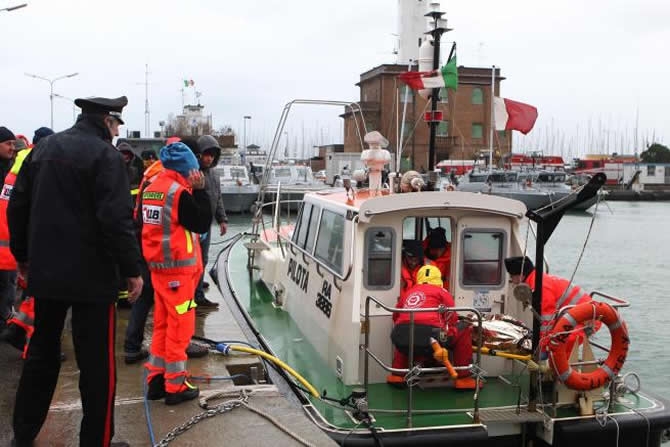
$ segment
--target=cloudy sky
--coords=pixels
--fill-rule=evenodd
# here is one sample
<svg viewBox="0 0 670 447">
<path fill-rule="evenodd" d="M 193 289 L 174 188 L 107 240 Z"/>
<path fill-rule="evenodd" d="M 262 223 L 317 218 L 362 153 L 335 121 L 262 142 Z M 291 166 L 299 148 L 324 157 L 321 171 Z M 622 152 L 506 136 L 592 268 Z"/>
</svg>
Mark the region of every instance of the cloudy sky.
<svg viewBox="0 0 670 447">
<path fill-rule="evenodd" d="M 130 102 L 125 113 L 127 129 L 144 131 L 144 64 L 149 64 L 151 128 L 158 131 L 158 122 L 181 109 L 183 79 L 193 79 L 196 87 L 185 90 L 186 104 L 193 101 L 194 91 L 202 92 L 201 101 L 214 118 L 215 127 L 230 125 L 242 136 L 244 115 L 251 115 L 247 128 L 248 141 L 269 145 L 284 104 L 294 98 L 357 100 L 359 74 L 382 63 L 395 63 L 393 51 L 397 29 L 397 0 L 242 0 L 235 2 L 224 0 L 155 1 L 151 0 L 0 0 L 0 9 L 25 1 L 30 5 L 14 12 L 0 12 L 1 53 L 0 124 L 30 136 L 35 128 L 49 124 L 49 83 L 25 76 L 30 72 L 50 79 L 77 71 L 79 76 L 55 82 L 54 92 L 67 97 L 127 95 Z M 515 139 L 517 149 L 536 147 L 574 152 L 600 152 L 586 147 L 609 145 L 610 151 L 632 152 L 638 114 L 638 147 L 651 138 L 670 144 L 667 105 L 670 101 L 670 62 L 664 49 L 670 41 L 670 3 L 665 0 L 566 0 L 559 2 L 520 0 L 505 2 L 489 0 L 442 1 L 452 32 L 442 37 L 446 49 L 449 41 L 458 41 L 458 65 L 501 67 L 504 77 L 502 96 L 536 105 L 541 116 L 529 137 Z M 325 115 L 306 113 L 292 130 L 319 144 L 341 140 L 336 109 Z M 65 99 L 54 98 L 54 127 L 59 131 L 72 124 L 72 103 Z"/>
</svg>

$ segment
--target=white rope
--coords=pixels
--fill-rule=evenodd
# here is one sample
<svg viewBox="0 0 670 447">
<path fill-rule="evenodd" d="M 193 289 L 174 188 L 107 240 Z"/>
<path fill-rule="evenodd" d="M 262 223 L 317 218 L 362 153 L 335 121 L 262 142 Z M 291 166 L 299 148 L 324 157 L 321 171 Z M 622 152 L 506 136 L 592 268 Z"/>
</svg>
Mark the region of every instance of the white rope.
<svg viewBox="0 0 670 447">
<path fill-rule="evenodd" d="M 301 444 L 308 447 L 313 447 L 315 445 L 304 439 L 280 423 L 279 421 L 269 414 L 257 408 L 250 405 L 246 402 L 242 402 L 242 406 L 259 415 L 263 417 L 275 425 L 279 429 L 293 438 Z"/>
</svg>

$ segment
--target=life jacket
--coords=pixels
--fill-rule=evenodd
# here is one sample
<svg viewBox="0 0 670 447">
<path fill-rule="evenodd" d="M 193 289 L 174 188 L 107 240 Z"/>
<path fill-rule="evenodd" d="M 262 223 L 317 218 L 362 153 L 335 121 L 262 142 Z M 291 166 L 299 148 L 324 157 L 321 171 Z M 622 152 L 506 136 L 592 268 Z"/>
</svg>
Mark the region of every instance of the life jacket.
<svg viewBox="0 0 670 447">
<path fill-rule="evenodd" d="M 553 326 L 555 314 L 561 308 L 568 305 L 574 305 L 592 301 L 592 299 L 589 294 L 584 293 L 580 287 L 574 284 L 568 289 L 570 282 L 566 279 L 545 273 L 543 277 L 543 283 L 541 313 L 541 324 L 540 337 L 543 341 Z M 536 271 L 533 270 L 524 281 L 527 284 L 533 289 L 535 286 Z"/>
<path fill-rule="evenodd" d="M 179 223 L 178 216 L 179 204 L 182 193 L 191 193 L 191 188 L 184 177 L 176 171 L 164 169 L 142 193 L 142 250 L 150 271 L 158 273 L 189 274 L 195 274 L 203 270 L 198 235 L 188 230 Z"/>
<path fill-rule="evenodd" d="M 138 191 L 135 199 L 134 218 L 137 219 L 139 214 L 139 210 L 141 207 L 141 197 L 142 193 L 151 182 L 155 179 L 157 175 L 165 170 L 160 160 L 157 160 L 150 165 L 144 172 L 143 176 L 137 189 Z"/>
<path fill-rule="evenodd" d="M 23 162 L 31 150 L 30 148 L 18 152 L 14 162 L 10 170 L 5 177 L 3 187 L 0 193 L 0 270 L 17 270 L 17 264 L 15 259 L 10 250 L 9 243 L 10 241 L 7 217 L 7 211 L 9 200 L 19 172 Z"/>
</svg>

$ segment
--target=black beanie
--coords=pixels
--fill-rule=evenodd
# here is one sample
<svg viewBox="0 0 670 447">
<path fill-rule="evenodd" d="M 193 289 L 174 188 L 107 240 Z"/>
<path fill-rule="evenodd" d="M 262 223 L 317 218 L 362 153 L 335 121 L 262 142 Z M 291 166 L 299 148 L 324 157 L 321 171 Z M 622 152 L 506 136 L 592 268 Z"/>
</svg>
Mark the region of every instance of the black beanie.
<svg viewBox="0 0 670 447">
<path fill-rule="evenodd" d="M 15 136 L 10 130 L 3 126 L 0 126 L 0 143 L 1 143 L 12 140 L 16 140 Z"/>
<path fill-rule="evenodd" d="M 47 127 L 41 127 L 36 130 L 35 131 L 33 138 L 33 145 L 37 144 L 39 140 L 55 133 L 54 132 L 53 130 Z"/>
<path fill-rule="evenodd" d="M 504 261 L 507 272 L 511 275 L 517 275 L 522 274 L 522 267 L 523 269 L 523 278 L 527 277 L 534 269 L 534 265 L 530 258 L 521 256 L 519 256 L 506 258 Z"/>
</svg>

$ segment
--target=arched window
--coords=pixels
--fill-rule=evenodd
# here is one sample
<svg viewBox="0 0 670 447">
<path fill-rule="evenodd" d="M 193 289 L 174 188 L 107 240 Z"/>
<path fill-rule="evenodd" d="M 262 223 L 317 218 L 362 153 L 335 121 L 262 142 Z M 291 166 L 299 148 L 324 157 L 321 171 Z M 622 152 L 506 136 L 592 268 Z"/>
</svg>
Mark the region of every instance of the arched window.
<svg viewBox="0 0 670 447">
<path fill-rule="evenodd" d="M 472 104 L 483 104 L 483 92 L 481 88 L 474 88 L 472 91 L 472 95 L 471 100 Z"/>
</svg>

